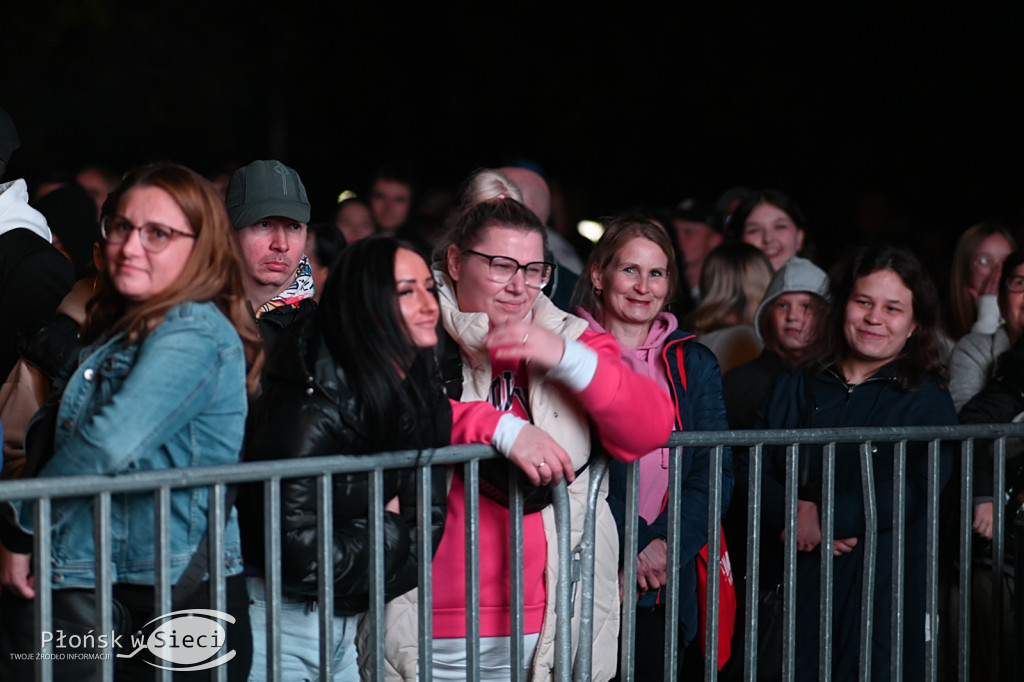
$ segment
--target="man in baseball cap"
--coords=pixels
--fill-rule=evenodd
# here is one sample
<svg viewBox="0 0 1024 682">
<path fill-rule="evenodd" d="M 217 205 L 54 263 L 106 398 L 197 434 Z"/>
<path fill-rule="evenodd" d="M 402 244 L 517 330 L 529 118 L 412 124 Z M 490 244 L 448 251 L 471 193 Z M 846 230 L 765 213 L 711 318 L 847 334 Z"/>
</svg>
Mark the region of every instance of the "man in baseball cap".
<svg viewBox="0 0 1024 682">
<path fill-rule="evenodd" d="M 258 321 L 261 333 L 265 336 L 269 325 L 281 328 L 289 325 L 308 308 L 312 309 L 313 283 L 310 265 L 304 254 L 310 207 L 306 192 L 297 171 L 275 160 L 256 160 L 234 172 L 227 188 L 225 200 L 228 214 L 234 227 L 243 262 L 246 292 Z"/>
</svg>

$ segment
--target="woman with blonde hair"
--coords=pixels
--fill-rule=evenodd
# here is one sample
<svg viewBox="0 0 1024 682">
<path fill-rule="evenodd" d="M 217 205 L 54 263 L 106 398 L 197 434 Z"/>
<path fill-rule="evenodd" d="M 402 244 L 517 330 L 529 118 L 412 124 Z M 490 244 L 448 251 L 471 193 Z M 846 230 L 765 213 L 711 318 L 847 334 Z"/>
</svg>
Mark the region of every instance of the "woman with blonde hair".
<svg viewBox="0 0 1024 682">
<path fill-rule="evenodd" d="M 760 249 L 745 243 L 719 245 L 706 256 L 701 275 L 701 302 L 694 312 L 694 325 L 700 341 L 714 352 L 723 372 L 756 358 L 761 351 L 763 345 L 753 326 L 756 312 L 773 274 L 771 263 Z"/>
</svg>

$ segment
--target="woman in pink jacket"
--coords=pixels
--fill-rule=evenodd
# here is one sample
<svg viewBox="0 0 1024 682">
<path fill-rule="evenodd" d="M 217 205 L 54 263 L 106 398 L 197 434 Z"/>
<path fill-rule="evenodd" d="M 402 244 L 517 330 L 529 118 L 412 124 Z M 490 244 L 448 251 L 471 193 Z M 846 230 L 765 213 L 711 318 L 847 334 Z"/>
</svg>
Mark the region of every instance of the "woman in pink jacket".
<svg viewBox="0 0 1024 682">
<path fill-rule="evenodd" d="M 452 219 L 447 236 L 435 252 L 443 326 L 458 346 L 462 369 L 462 400 L 485 400 L 542 428 L 568 452 L 577 475 L 569 488 L 573 547 L 580 541 L 586 507 L 592 427 L 611 456 L 629 461 L 667 441 L 673 425 L 671 400 L 653 381 L 628 369 L 622 362 L 618 343 L 613 336 L 589 331 L 586 322 L 555 307 L 541 292 L 553 273 L 543 226 L 531 211 L 514 199 L 502 198 L 467 206 Z M 465 593 L 464 486 L 458 471 L 449 489 L 446 531 L 433 563 L 433 679 L 465 679 Z M 481 679 L 509 679 L 512 664 L 510 660 L 509 509 L 485 496 L 480 497 Z M 550 678 L 554 663 L 554 599 L 558 568 L 552 508 L 524 516 L 524 629 L 527 665 L 534 680 Z M 615 673 L 619 612 L 617 577 L 618 543 L 614 522 L 602 494 L 597 513 L 593 680 L 610 679 Z M 396 679 L 415 679 L 415 592 L 390 604 L 385 645 L 389 672 Z M 552 481 L 552 463 L 538 459 L 535 472 L 543 485 Z M 578 610 L 573 620 L 573 649 L 577 644 Z"/>
</svg>

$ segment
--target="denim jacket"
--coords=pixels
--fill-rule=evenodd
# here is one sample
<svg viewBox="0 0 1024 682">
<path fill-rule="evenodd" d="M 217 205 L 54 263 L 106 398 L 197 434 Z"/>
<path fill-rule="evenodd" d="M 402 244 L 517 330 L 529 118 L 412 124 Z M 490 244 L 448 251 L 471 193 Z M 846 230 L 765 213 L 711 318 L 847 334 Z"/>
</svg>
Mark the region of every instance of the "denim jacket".
<svg viewBox="0 0 1024 682">
<path fill-rule="evenodd" d="M 77 366 L 69 375 L 58 410 L 53 456 L 38 476 L 109 475 L 156 469 L 218 465 L 239 462 L 247 407 L 245 358 L 237 331 L 212 303 L 185 302 L 172 308 L 142 343 L 125 347 L 123 333 L 103 338 L 80 352 Z M 155 521 L 153 493 L 113 495 L 111 503 L 112 577 L 115 583 L 153 584 L 155 571 Z M 55 498 L 52 508 L 52 561 L 54 588 L 89 587 L 95 584 L 92 499 Z M 177 581 L 207 529 L 208 488 L 172 490 L 170 524 L 171 582 Z M 242 568 L 237 514 L 232 509 L 225 535 L 225 574 L 239 574 Z M 24 504 L 19 523 L 31 533 L 33 523 L 31 505 Z"/>
</svg>

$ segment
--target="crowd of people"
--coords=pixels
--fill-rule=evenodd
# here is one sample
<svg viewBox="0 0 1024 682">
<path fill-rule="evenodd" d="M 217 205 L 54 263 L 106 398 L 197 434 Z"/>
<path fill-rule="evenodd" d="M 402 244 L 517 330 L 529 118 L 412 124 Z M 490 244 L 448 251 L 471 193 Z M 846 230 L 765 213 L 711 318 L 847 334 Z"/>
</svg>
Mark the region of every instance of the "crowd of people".
<svg viewBox="0 0 1024 682">
<path fill-rule="evenodd" d="M 669 434 L 674 430 L 942 425 L 1010 421 L 1024 411 L 1024 254 L 1004 227 L 985 223 L 966 229 L 952 260 L 951 310 L 944 323 L 936 287 L 918 259 L 906 249 L 873 245 L 844 255 L 828 274 L 814 262 L 813 233 L 797 203 L 777 190 L 730 189 L 715 205 L 691 198 L 666 211 L 635 211 L 605 221 L 603 234 L 586 254 L 550 227 L 551 191 L 539 169 L 518 166 L 474 171 L 439 228 L 417 229 L 411 180 L 395 173 L 374 176 L 365 197 L 342 193 L 330 221 L 316 224 L 300 173 L 277 160 L 255 160 L 218 179 L 171 162 L 150 163 L 116 176 L 93 167 L 42 194 L 21 178 L 0 184 L 0 298 L 9 314 L 0 335 L 3 479 L 103 474 L 342 454 L 359 455 L 469 443 L 488 443 L 518 468 L 524 495 L 522 605 L 511 603 L 509 467 L 502 461 L 482 462 L 479 504 L 480 677 L 505 681 L 517 667 L 534 680 L 549 679 L 554 668 L 558 555 L 550 485 L 568 483 L 573 547 L 581 538 L 594 455 L 611 456 L 596 516 L 593 680 L 617 676 L 623 563 L 637 567 L 636 679 L 662 679 L 666 625 L 665 588 L 670 572 L 679 575 L 679 673 L 691 677 L 705 666 L 698 564 L 707 561 L 710 450 L 682 450 L 679 565 L 668 559 Z M 387 679 L 412 680 L 428 665 L 435 680 L 462 680 L 467 668 L 466 495 L 461 467 L 436 467 L 429 500 L 418 499 L 414 470 L 384 472 L 385 666 Z M 318 509 L 315 479 L 285 479 L 280 488 L 281 662 L 284 679 L 319 679 L 320 648 L 318 514 L 333 516 L 333 595 L 333 679 L 371 679 L 373 669 L 359 616 L 368 610 L 372 546 L 368 476 L 335 474 L 331 509 Z M 34 631 L 35 570 L 52 569 L 54 622 L 71 635 L 96 631 L 96 566 L 91 500 L 63 498 L 53 501 L 51 528 L 35 528 L 32 505 L 8 504 L 0 514 L 0 678 L 31 679 L 33 666 L 14 655 L 39 650 Z M 804 448 L 797 497 L 797 679 L 817 678 L 821 551 L 833 552 L 833 677 L 849 680 L 858 670 L 865 521 L 859 448 L 837 448 L 832 546 L 822 547 L 822 448 Z M 261 484 L 229 492 L 223 554 L 227 609 L 237 620 L 228 630 L 229 680 L 267 679 L 267 507 Z M 115 632 L 136 632 L 154 620 L 156 518 L 151 495 L 119 494 L 112 497 L 110 527 Z M 907 680 L 924 675 L 927 452 L 913 443 L 906 449 L 903 652 Z M 210 608 L 206 546 L 209 491 L 177 488 L 170 496 L 170 565 L 174 610 Z M 877 443 L 871 455 L 878 520 L 873 612 L 892 611 L 894 448 Z M 786 452 L 768 448 L 762 477 L 762 587 L 775 590 L 783 570 Z M 738 582 L 746 564 L 749 452 L 725 448 L 721 460 L 723 530 Z M 973 531 L 991 541 L 993 528 L 992 452 L 983 448 L 976 459 Z M 890 619 L 879 616 L 871 632 L 871 679 L 889 679 Z M 428 509 L 434 584 L 417 585 L 417 504 Z M 638 547 L 625 554 L 627 463 L 638 462 Z M 418 589 L 432 590 L 433 659 L 418 655 Z M 731 660 L 706 656 L 727 678 L 739 679 L 744 593 L 740 583 Z M 18 141 L 15 125 L 0 108 L 0 180 Z M 94 660 L 55 660 L 56 679 L 94 679 Z M 148 679 L 152 669 L 138 658 L 117 658 L 116 679 Z M 521 605 L 525 653 L 513 660 L 512 613 Z M 944 486 L 959 466 L 950 447 L 942 447 L 939 482 Z M 50 532 L 51 557 L 32 557 L 33 534 Z M 572 620 L 573 650 L 578 645 L 579 598 Z M 1018 467 L 1010 463 L 1006 480 L 1019 488 Z"/>
</svg>

